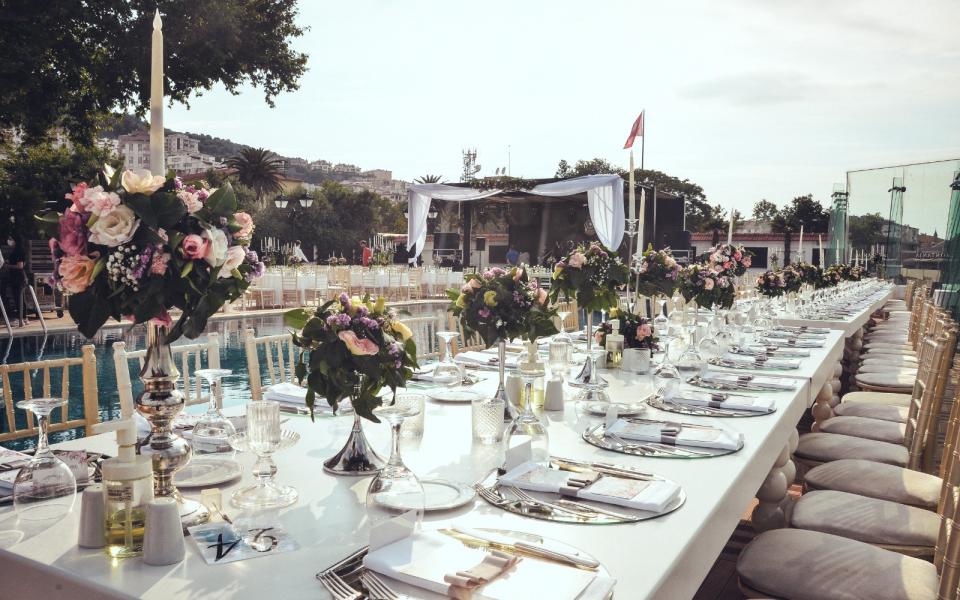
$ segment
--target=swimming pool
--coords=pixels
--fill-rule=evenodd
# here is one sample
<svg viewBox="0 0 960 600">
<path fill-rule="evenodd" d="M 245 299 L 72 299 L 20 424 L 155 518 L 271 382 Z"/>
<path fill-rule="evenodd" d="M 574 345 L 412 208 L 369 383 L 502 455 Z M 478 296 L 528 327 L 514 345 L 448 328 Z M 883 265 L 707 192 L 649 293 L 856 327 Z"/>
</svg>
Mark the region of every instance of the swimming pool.
<svg viewBox="0 0 960 600">
<path fill-rule="evenodd" d="M 144 326 L 125 328 L 108 326 L 103 328 L 93 340 L 88 340 L 77 332 L 36 336 L 28 336 L 0 339 L 0 352 L 4 353 L 2 362 L 7 364 L 79 355 L 84 344 L 94 344 L 97 362 L 97 373 L 99 414 L 101 422 L 119 418 L 119 399 L 112 347 L 115 342 L 124 341 L 129 351 L 145 348 L 146 330 Z M 205 334 L 195 340 L 179 339 L 174 346 L 205 341 L 208 333 L 215 332 L 219 335 L 221 368 L 233 370 L 233 375 L 223 380 L 224 406 L 243 404 L 250 400 L 249 380 L 243 340 L 244 333 L 249 327 L 257 337 L 287 332 L 280 314 L 267 316 L 241 316 L 211 319 Z M 415 316 L 445 315 L 446 302 L 439 301 L 394 305 L 398 311 Z M 83 418 L 82 383 L 79 377 L 71 377 L 69 383 L 70 395 L 69 418 Z M 130 377 L 135 398 L 142 390 L 136 361 L 130 361 Z M 53 433 L 50 437 L 52 442 L 82 437 L 84 431 L 80 429 Z M 34 448 L 35 438 L 4 442 L 3 446 L 20 450 Z M 10 390 L 0 391 L 10 396 L 4 400 L 15 402 L 23 397 L 22 385 L 12 381 Z M 51 389 L 60 389 L 59 373 L 51 373 Z M 25 420 L 23 412 L 15 408 L 16 420 L 21 428 Z M 186 410 L 191 413 L 203 413 L 205 406 L 192 406 Z M 6 419 L 0 410 L 0 430 L 7 431 Z M 39 392 L 40 381 L 33 381 L 35 395 Z M 266 369 L 261 367 L 261 377 L 266 377 Z"/>
</svg>

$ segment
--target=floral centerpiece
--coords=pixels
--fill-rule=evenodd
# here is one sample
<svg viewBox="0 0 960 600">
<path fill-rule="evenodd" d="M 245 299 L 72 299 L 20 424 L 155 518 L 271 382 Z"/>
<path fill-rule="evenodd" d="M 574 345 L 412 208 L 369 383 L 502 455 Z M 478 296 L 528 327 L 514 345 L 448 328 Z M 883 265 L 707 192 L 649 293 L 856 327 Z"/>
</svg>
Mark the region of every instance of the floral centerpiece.
<svg viewBox="0 0 960 600">
<path fill-rule="evenodd" d="M 69 297 L 69 310 L 81 333 L 91 338 L 108 319 L 129 319 L 139 324 L 151 320 L 171 328 L 165 337 L 168 343 L 183 335 L 194 338 L 204 331 L 208 318 L 228 302 L 237 299 L 264 268 L 256 253 L 248 248 L 255 227 L 250 215 L 237 209 L 237 201 L 229 182 L 218 189 L 210 189 L 203 183 L 188 186 L 175 177 L 154 176 L 145 170 L 116 171 L 107 165 L 94 182 L 74 184 L 66 197 L 72 204 L 63 214 L 49 213 L 40 219 L 55 229 L 50 241 L 54 265 L 54 284 Z M 175 325 L 168 310 L 176 308 L 183 311 Z"/>
<path fill-rule="evenodd" d="M 787 293 L 794 293 L 799 292 L 803 284 L 802 277 L 792 266 L 789 266 L 779 271 L 784 280 L 784 291 Z"/>
<path fill-rule="evenodd" d="M 786 291 L 786 284 L 784 274 L 788 271 L 772 271 L 768 270 L 757 278 L 757 291 L 762 295 L 769 297 L 778 297 L 783 295 Z"/>
<path fill-rule="evenodd" d="M 617 319 L 619 323 L 618 333 L 624 337 L 624 348 L 644 348 L 654 350 L 658 348 L 657 344 L 658 339 L 655 335 L 652 321 L 648 319 L 624 310 L 612 309 L 609 314 L 611 319 Z M 595 334 L 595 339 L 599 345 L 604 346 L 606 341 L 606 335 L 613 332 L 612 322 L 608 321 L 601 324 Z"/>
<path fill-rule="evenodd" d="M 590 314 L 594 311 L 605 310 L 618 304 L 617 288 L 626 284 L 629 276 L 629 269 L 616 254 L 606 249 L 599 242 L 592 242 L 587 246 L 579 245 L 555 265 L 549 298 L 556 303 L 562 296 L 564 300 L 575 299 L 579 307 Z"/>
<path fill-rule="evenodd" d="M 654 296 L 661 295 L 669 297 L 674 293 L 680 269 L 669 248 L 657 251 L 650 245 L 641 258 L 637 269 L 638 283 L 637 292 L 647 296 Z"/>
<path fill-rule="evenodd" d="M 525 267 L 512 267 L 509 271 L 496 267 L 479 274 L 467 274 L 462 288 L 446 290 L 451 303 L 447 309 L 460 321 L 467 336 L 478 334 L 487 348 L 498 342 L 519 338 L 532 341 L 539 337 L 552 335 L 558 332 L 554 320 L 558 313 L 548 305 L 548 292 L 539 286 L 536 280 L 529 280 Z"/>
<path fill-rule="evenodd" d="M 383 297 L 373 303 L 368 296 L 362 299 L 341 294 L 337 300 L 328 301 L 311 313 L 305 309 L 294 309 L 284 314 L 285 323 L 297 331 L 293 337 L 294 344 L 303 349 L 295 368 L 296 376 L 307 389 L 306 402 L 313 416 L 316 397 L 321 395 L 336 412 L 340 400 L 350 396 L 356 414 L 375 422 L 380 422 L 372 411 L 381 404 L 377 394 L 386 386 L 395 391 L 413 377 L 413 369 L 417 367 L 416 348 L 411 331 L 387 309 Z"/>
<path fill-rule="evenodd" d="M 718 273 L 708 264 L 694 264 L 681 269 L 678 279 L 678 290 L 687 302 L 695 300 L 699 306 L 709 308 L 716 305 L 722 308 L 731 308 L 735 299 L 735 289 L 730 276 Z"/>
<path fill-rule="evenodd" d="M 744 275 L 752 263 L 752 253 L 748 251 L 743 247 L 730 244 L 722 244 L 708 250 L 706 258 L 707 263 L 716 274 L 731 277 L 738 277 Z"/>
<path fill-rule="evenodd" d="M 837 275 L 841 281 L 859 281 L 862 277 L 863 273 L 861 268 L 849 265 L 850 264 L 834 264 L 827 269 Z"/>
<path fill-rule="evenodd" d="M 790 265 L 789 268 L 793 269 L 798 275 L 803 284 L 808 284 L 817 289 L 825 287 L 821 268 L 817 266 L 808 263 L 800 262 Z"/>
</svg>

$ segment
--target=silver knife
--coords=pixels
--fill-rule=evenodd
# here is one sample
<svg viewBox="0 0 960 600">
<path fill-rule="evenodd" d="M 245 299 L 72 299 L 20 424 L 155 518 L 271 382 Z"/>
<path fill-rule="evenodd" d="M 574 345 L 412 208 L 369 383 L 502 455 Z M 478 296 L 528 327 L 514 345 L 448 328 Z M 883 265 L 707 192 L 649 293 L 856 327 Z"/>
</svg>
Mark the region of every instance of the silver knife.
<svg viewBox="0 0 960 600">
<path fill-rule="evenodd" d="M 467 528 L 455 527 L 451 530 L 457 534 L 483 542 L 494 548 L 517 553 L 536 556 L 589 569 L 596 569 L 601 565 L 598 561 L 578 555 L 549 549 L 539 545 L 514 540 L 494 534 Z"/>
</svg>

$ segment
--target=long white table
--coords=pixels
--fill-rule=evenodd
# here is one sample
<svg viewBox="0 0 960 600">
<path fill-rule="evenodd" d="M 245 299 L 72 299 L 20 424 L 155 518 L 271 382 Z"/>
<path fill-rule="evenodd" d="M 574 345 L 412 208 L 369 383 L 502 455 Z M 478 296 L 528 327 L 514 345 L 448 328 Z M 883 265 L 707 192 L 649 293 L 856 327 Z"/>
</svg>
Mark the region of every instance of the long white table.
<svg viewBox="0 0 960 600">
<path fill-rule="evenodd" d="M 740 520 L 740 516 L 773 471 L 790 461 L 785 453 L 796 433 L 795 426 L 807 406 L 805 386 L 791 392 L 770 392 L 779 409 L 773 414 L 749 418 L 710 418 L 661 413 L 662 418 L 719 424 L 745 435 L 745 448 L 731 455 L 707 459 L 670 459 L 628 456 L 600 449 L 583 442 L 577 431 L 577 418 L 571 401 L 563 414 L 547 413 L 552 453 L 569 458 L 612 462 L 652 471 L 681 483 L 688 499 L 679 510 L 657 519 L 629 525 L 591 526 L 550 523 L 503 512 L 479 500 L 456 511 L 429 514 L 424 523 L 428 528 L 452 522 L 462 525 L 520 530 L 568 542 L 597 557 L 617 580 L 616 597 L 626 599 L 681 599 L 693 596 Z M 187 539 L 187 557 L 182 563 L 167 567 L 150 567 L 137 558 L 111 562 L 101 551 L 77 548 L 78 511 L 54 527 L 9 548 L 22 557 L 72 573 L 135 597 L 152 599 L 287 598 L 327 598 L 314 574 L 366 543 L 364 494 L 370 478 L 339 478 L 324 474 L 320 462 L 342 446 L 353 419 L 346 417 L 319 417 L 315 423 L 304 417 L 292 417 L 285 426 L 302 434 L 298 446 L 275 456 L 280 481 L 298 488 L 300 501 L 279 514 L 279 520 L 301 545 L 298 551 L 222 565 L 206 566 L 191 540 Z M 423 478 L 440 477 L 472 484 L 501 462 L 500 448 L 471 443 L 469 405 L 427 404 L 424 438 L 404 442 L 404 461 Z M 618 399 L 640 399 L 652 390 L 649 378 L 630 378 L 619 372 L 605 372 L 611 395 Z M 113 436 L 98 436 L 62 443 L 59 447 L 115 453 Z M 226 501 L 232 491 L 251 482 L 252 455 L 238 455 L 245 470 L 244 478 L 222 488 L 229 515 L 238 516 Z M 389 436 L 386 426 L 366 423 L 364 427 L 374 446 L 386 452 Z M 487 380 L 474 388 L 492 394 L 494 373 L 486 373 Z M 0 539 L 10 539 L 2 531 L 16 525 L 9 519 L 0 523 Z M 777 509 L 768 499 L 768 508 Z"/>
<path fill-rule="evenodd" d="M 865 306 L 856 313 L 842 319 L 826 319 L 822 320 L 816 319 L 801 318 L 793 314 L 782 311 L 778 314 L 778 321 L 784 326 L 799 326 L 818 327 L 831 329 L 842 330 L 847 338 L 854 335 L 864 327 L 872 314 L 889 300 L 893 294 L 895 288 L 891 285 L 887 285 L 877 291 L 876 296 L 871 303 Z"/>
</svg>

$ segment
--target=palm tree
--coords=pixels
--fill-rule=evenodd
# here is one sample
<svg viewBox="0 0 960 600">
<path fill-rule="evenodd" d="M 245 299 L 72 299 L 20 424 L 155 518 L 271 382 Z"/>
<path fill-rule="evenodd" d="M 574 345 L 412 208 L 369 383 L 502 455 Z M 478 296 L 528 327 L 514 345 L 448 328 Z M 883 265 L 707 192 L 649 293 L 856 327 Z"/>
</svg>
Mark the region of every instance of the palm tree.
<svg viewBox="0 0 960 600">
<path fill-rule="evenodd" d="M 442 175 L 424 175 L 414 180 L 414 182 L 419 184 L 432 183 L 440 183 L 442 179 Z"/>
<path fill-rule="evenodd" d="M 281 178 L 283 174 L 283 161 L 275 154 L 263 148 L 243 148 L 238 155 L 227 159 L 226 166 L 235 170 L 239 182 L 249 187 L 255 191 L 258 205 L 262 205 L 263 194 L 282 191 Z"/>
</svg>

